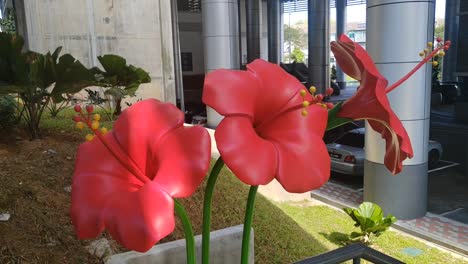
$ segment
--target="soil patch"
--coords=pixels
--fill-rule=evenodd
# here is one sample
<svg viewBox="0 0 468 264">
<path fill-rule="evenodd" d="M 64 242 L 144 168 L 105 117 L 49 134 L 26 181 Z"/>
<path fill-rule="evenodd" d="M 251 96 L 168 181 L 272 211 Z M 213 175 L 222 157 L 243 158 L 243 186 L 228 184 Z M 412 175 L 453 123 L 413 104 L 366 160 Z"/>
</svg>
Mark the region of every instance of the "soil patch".
<svg viewBox="0 0 468 264">
<path fill-rule="evenodd" d="M 87 243 L 76 239 L 69 217 L 70 195 L 64 188 L 71 185 L 75 152 L 80 142 L 79 138 L 58 134 L 50 134 L 39 140 L 31 141 L 1 134 L 0 149 L 0 213 L 8 212 L 11 216 L 8 222 L 0 222 L 0 263 L 100 263 L 100 260 L 88 254 L 84 247 Z"/>
</svg>

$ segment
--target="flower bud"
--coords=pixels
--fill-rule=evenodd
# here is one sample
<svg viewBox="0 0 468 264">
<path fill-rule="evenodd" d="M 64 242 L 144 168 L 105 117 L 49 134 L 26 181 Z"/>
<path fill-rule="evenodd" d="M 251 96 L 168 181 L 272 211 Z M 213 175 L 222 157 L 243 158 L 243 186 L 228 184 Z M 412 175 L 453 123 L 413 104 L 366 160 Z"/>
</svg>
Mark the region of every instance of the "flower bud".
<svg viewBox="0 0 468 264">
<path fill-rule="evenodd" d="M 71 119 L 75 122 L 80 122 L 81 121 L 81 117 L 77 115 L 78 116 L 75 116 Z"/>
<path fill-rule="evenodd" d="M 94 135 L 90 134 L 87 134 L 85 138 L 87 141 L 90 141 L 94 139 Z"/>
<path fill-rule="evenodd" d="M 74 107 L 74 111 L 77 112 L 81 112 L 81 110 L 82 110 L 80 105 L 75 105 Z"/>
<path fill-rule="evenodd" d="M 87 105 L 86 108 L 87 113 L 92 113 L 94 110 L 93 106 L 91 105 Z"/>
<path fill-rule="evenodd" d="M 93 121 L 91 125 L 91 127 L 93 130 L 97 130 L 98 129 L 100 125 L 98 121 Z"/>
<path fill-rule="evenodd" d="M 81 130 L 82 129 L 84 128 L 84 123 L 82 122 L 77 122 L 75 125 L 76 128 Z"/>
<path fill-rule="evenodd" d="M 93 120 L 98 121 L 100 121 L 101 117 L 100 114 L 94 114 L 93 116 Z"/>
</svg>

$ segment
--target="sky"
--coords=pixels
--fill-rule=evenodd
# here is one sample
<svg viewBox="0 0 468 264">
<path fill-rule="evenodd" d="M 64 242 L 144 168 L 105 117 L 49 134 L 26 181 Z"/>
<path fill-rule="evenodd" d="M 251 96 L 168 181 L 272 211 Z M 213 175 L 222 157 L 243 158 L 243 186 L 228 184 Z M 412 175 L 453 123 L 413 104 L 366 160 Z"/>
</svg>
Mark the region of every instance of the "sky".
<svg viewBox="0 0 468 264">
<path fill-rule="evenodd" d="M 364 22 L 366 5 L 362 4 L 363 5 L 355 5 L 347 7 L 347 18 L 348 22 Z M 298 12 L 296 13 L 291 13 L 290 17 L 286 13 L 284 19 L 285 23 L 288 24 L 290 18 L 290 24 L 294 24 L 298 21 L 307 19 L 307 12 Z M 445 18 L 445 0 L 436 0 L 436 18 Z M 332 20 L 336 20 L 336 8 L 332 8 L 330 15 Z"/>
</svg>

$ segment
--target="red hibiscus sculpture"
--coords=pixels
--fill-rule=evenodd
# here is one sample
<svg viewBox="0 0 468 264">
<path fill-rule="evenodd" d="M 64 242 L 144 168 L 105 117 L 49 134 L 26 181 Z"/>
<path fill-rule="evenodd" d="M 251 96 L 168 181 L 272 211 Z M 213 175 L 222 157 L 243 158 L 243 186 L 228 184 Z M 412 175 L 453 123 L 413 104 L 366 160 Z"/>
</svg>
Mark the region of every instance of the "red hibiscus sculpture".
<svg viewBox="0 0 468 264">
<path fill-rule="evenodd" d="M 78 237 L 84 239 L 92 238 L 107 229 L 114 239 L 127 248 L 142 252 L 147 251 L 158 241 L 173 231 L 175 225 L 174 218 L 174 203 L 173 198 L 186 197 L 192 194 L 203 179 L 209 167 L 210 155 L 210 137 L 205 129 L 199 126 L 183 128 L 184 114 L 173 105 L 150 99 L 137 103 L 123 112 L 114 125 L 114 130 L 104 135 L 93 127 L 96 137 L 81 145 L 78 150 L 72 188 L 71 218 Z"/>
<path fill-rule="evenodd" d="M 402 162 L 407 158 L 413 158 L 413 152 L 410 140 L 406 131 L 399 119 L 392 110 L 386 94 L 388 81 L 379 73 L 372 59 L 364 49 L 359 44 L 355 43 L 346 36 L 341 34 L 340 40 L 331 42 L 331 49 L 335 56 L 337 62 L 345 73 L 360 82 L 360 87 L 356 93 L 348 100 L 344 102 L 338 114 L 338 117 L 349 118 L 354 120 L 363 119 L 367 120 L 372 129 L 381 134 L 386 142 L 386 150 L 384 162 L 393 175 L 399 173 L 402 169 Z"/>
<path fill-rule="evenodd" d="M 279 66 L 260 60 L 256 60 L 247 65 L 247 71 L 225 70 L 217 70 L 210 73 L 206 76 L 203 96 L 203 102 L 225 117 L 216 129 L 215 136 L 218 148 L 225 163 L 242 182 L 253 186 L 264 185 L 276 178 L 287 191 L 297 193 L 305 192 L 320 187 L 328 180 L 330 173 L 330 161 L 326 147 L 322 139 L 327 125 L 327 110 L 322 107 L 315 105 L 309 106 L 307 115 L 301 115 L 303 100 L 314 101 L 309 93 L 303 98 L 300 94 L 301 89 L 305 93 L 304 86 L 293 77 L 282 70 Z"/>
</svg>

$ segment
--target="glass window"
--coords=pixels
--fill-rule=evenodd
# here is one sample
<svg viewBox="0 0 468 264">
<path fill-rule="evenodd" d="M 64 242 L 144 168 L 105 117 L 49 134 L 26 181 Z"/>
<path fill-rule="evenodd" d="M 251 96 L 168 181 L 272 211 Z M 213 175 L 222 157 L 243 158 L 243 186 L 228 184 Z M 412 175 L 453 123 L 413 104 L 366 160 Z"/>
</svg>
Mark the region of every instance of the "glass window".
<svg viewBox="0 0 468 264">
<path fill-rule="evenodd" d="M 352 133 L 348 132 L 338 139 L 335 143 L 336 143 L 353 147 L 360 148 L 364 148 L 364 134 Z"/>
</svg>

